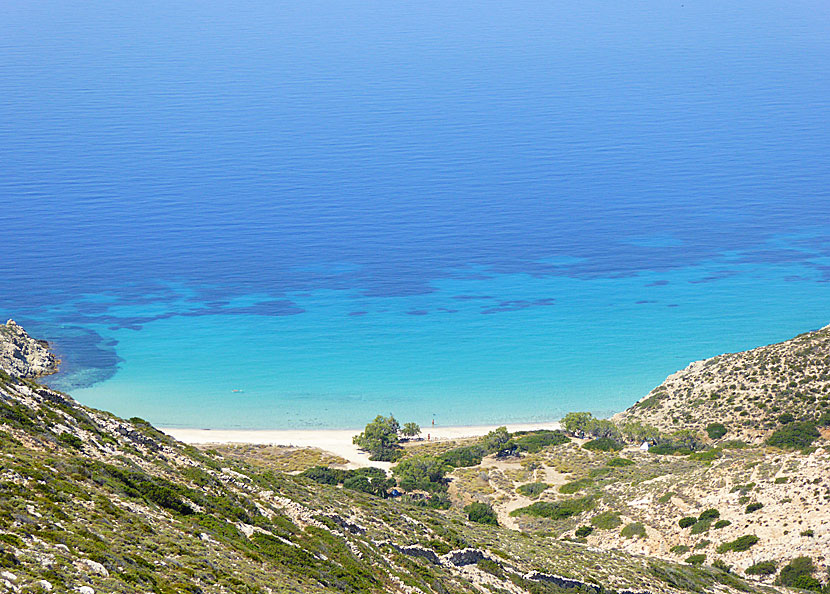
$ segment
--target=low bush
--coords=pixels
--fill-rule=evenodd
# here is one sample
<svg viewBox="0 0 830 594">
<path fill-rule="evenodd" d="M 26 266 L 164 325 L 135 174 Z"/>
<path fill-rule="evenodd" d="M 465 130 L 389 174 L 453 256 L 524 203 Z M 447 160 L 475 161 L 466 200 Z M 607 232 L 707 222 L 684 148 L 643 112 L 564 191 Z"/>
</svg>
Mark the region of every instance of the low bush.
<svg viewBox="0 0 830 594">
<path fill-rule="evenodd" d="M 682 517 L 678 522 L 679 528 L 687 528 L 692 526 L 698 522 L 698 518 L 693 516 Z"/>
<path fill-rule="evenodd" d="M 63 444 L 67 446 L 71 447 L 75 449 L 81 449 L 83 446 L 83 441 L 78 437 L 74 435 L 67 432 L 62 432 L 58 437 L 58 441 Z"/>
<path fill-rule="evenodd" d="M 584 525 L 579 527 L 575 530 L 575 536 L 582 538 L 586 537 L 591 534 L 594 530 L 593 526 Z"/>
<path fill-rule="evenodd" d="M 716 440 L 721 438 L 728 432 L 724 424 L 715 422 L 710 424 L 706 426 L 706 431 L 710 439 Z"/>
<path fill-rule="evenodd" d="M 706 519 L 713 520 L 717 519 L 721 516 L 718 510 L 714 508 L 710 508 L 704 511 L 698 516 L 699 521 L 708 520 Z"/>
<path fill-rule="evenodd" d="M 695 554 L 690 556 L 685 559 L 685 562 L 691 565 L 702 565 L 706 559 L 706 555 L 701 553 L 702 554 Z"/>
<path fill-rule="evenodd" d="M 511 516 L 528 515 L 539 517 L 543 517 L 556 520 L 568 518 L 579 514 L 592 508 L 595 505 L 593 497 L 582 497 L 584 498 L 571 499 L 555 502 L 538 502 L 534 503 L 529 506 L 515 510 L 510 513 Z"/>
<path fill-rule="evenodd" d="M 498 520 L 497 515 L 490 504 L 478 502 L 474 502 L 464 507 L 464 511 L 470 521 L 482 524 L 498 525 Z"/>
<path fill-rule="evenodd" d="M 809 529 L 802 531 L 800 534 L 800 536 L 808 537 L 812 537 L 816 534 L 815 533 L 813 529 Z"/>
<path fill-rule="evenodd" d="M 745 513 L 748 514 L 758 510 L 764 507 L 763 503 L 757 502 L 756 502 L 748 504 L 745 509 Z"/>
<path fill-rule="evenodd" d="M 626 525 L 621 531 L 621 536 L 629 539 L 634 538 L 640 538 L 646 536 L 646 530 L 643 524 L 638 522 L 634 522 Z"/>
<path fill-rule="evenodd" d="M 582 489 L 592 485 L 593 481 L 588 478 L 585 478 L 570 482 L 560 486 L 559 492 L 565 494 L 574 494 Z"/>
<path fill-rule="evenodd" d="M 540 482 L 534 483 L 529 483 L 521 485 L 516 489 L 519 494 L 532 498 L 536 498 L 550 486 L 546 483 Z"/>
<path fill-rule="evenodd" d="M 597 528 L 605 530 L 612 529 L 619 527 L 622 523 L 618 513 L 610 511 L 606 511 L 591 518 L 590 523 Z"/>
<path fill-rule="evenodd" d="M 777 582 L 784 586 L 818 591 L 822 585 L 812 576 L 816 569 L 811 558 L 805 556 L 801 556 L 794 559 L 788 564 L 781 569 Z"/>
<path fill-rule="evenodd" d="M 443 453 L 438 457 L 446 464 L 455 468 L 475 466 L 480 464 L 485 454 L 484 448 L 480 446 L 466 446 L 453 449 Z"/>
<path fill-rule="evenodd" d="M 784 449 L 803 449 L 809 447 L 820 435 L 814 423 L 807 421 L 789 424 L 775 431 L 767 441 L 768 445 Z"/>
<path fill-rule="evenodd" d="M 720 529 L 728 526 L 731 525 L 731 521 L 721 519 L 723 520 L 719 520 L 714 524 L 713 528 L 716 529 Z"/>
<path fill-rule="evenodd" d="M 671 546 L 670 552 L 674 553 L 675 554 L 683 554 L 689 552 L 690 548 L 689 546 L 685 545 L 676 545 L 672 547 Z"/>
<path fill-rule="evenodd" d="M 723 554 L 731 551 L 736 552 L 740 552 L 748 550 L 760 540 L 756 535 L 744 535 L 732 541 L 723 543 L 716 548 L 717 552 Z"/>
<path fill-rule="evenodd" d="M 692 525 L 690 533 L 694 535 L 701 534 L 709 531 L 712 523 L 712 519 L 702 519 L 704 520 L 699 520 Z"/>
<path fill-rule="evenodd" d="M 545 447 L 559 445 L 571 442 L 563 431 L 543 430 L 530 433 L 516 432 L 513 436 L 513 443 L 519 450 L 531 453 L 536 453 Z"/>
<path fill-rule="evenodd" d="M 745 570 L 745 574 L 750 575 L 771 575 L 776 573 L 777 569 L 777 563 L 772 560 L 766 561 L 758 562 L 750 566 Z"/>
<path fill-rule="evenodd" d="M 607 466 L 614 467 L 624 467 L 628 466 L 635 465 L 634 461 L 627 458 L 616 457 L 610 459 L 606 464 Z"/>
</svg>

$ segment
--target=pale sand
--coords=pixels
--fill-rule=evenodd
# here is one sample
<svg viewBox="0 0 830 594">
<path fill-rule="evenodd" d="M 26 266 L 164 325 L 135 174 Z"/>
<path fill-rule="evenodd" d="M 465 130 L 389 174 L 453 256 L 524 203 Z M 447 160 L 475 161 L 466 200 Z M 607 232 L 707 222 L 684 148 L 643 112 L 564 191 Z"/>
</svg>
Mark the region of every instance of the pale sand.
<svg viewBox="0 0 830 594">
<path fill-rule="evenodd" d="M 183 442 L 190 444 L 220 444 L 239 443 L 290 446 L 299 447 L 316 447 L 347 459 L 353 467 L 371 466 L 388 469 L 391 463 L 369 461 L 367 454 L 359 450 L 352 442 L 352 438 L 363 429 L 339 430 L 226 430 L 161 428 L 162 431 Z M 424 442 L 429 435 L 431 441 L 439 441 L 484 435 L 502 425 L 482 426 L 422 427 Z M 511 424 L 505 425 L 510 432 L 544 429 L 560 429 L 559 422 Z"/>
</svg>

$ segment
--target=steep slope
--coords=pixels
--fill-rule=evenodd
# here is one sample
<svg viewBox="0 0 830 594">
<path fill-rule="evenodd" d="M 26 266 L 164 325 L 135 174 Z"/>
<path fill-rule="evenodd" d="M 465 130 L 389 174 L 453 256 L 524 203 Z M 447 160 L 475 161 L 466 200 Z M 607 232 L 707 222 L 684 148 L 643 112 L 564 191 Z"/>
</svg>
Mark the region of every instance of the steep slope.
<svg viewBox="0 0 830 594">
<path fill-rule="evenodd" d="M 198 450 L 173 440 L 139 419 L 124 420 L 80 405 L 70 397 L 2 372 L 0 384 L 0 583 L 10 591 L 208 593 L 231 592 L 392 592 L 412 593 L 510 592 L 605 592 L 758 591 L 732 575 L 709 568 L 692 567 L 471 523 L 457 510 L 433 511 L 400 501 L 327 486 Z"/>
<path fill-rule="evenodd" d="M 830 419 L 830 326 L 800 335 L 790 340 L 740 353 L 726 354 L 694 363 L 672 375 L 633 406 L 612 418 L 618 425 L 630 421 L 638 421 L 652 425 L 665 432 L 686 429 L 704 430 L 710 423 L 723 423 L 728 430 L 725 439 L 738 438 L 757 443 L 766 439 L 779 424 L 796 420 L 816 420 L 825 415 Z"/>
</svg>

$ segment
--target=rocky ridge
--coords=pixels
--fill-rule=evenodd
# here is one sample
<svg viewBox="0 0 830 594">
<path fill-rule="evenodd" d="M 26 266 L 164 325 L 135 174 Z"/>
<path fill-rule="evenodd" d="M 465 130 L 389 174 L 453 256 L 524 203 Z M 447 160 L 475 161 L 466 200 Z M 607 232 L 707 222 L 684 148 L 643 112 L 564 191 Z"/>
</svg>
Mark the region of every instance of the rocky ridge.
<svg viewBox="0 0 830 594">
<path fill-rule="evenodd" d="M 751 443 L 760 443 L 772 433 L 782 415 L 788 414 L 797 420 L 813 420 L 822 414 L 830 412 L 830 325 L 819 330 L 805 333 L 786 341 L 742 352 L 725 354 L 695 362 L 675 373 L 630 408 L 612 417 L 619 426 L 631 420 L 652 425 L 665 432 L 687 429 L 704 431 L 709 423 L 723 423 L 729 430 L 728 439 L 740 438 Z"/>
</svg>

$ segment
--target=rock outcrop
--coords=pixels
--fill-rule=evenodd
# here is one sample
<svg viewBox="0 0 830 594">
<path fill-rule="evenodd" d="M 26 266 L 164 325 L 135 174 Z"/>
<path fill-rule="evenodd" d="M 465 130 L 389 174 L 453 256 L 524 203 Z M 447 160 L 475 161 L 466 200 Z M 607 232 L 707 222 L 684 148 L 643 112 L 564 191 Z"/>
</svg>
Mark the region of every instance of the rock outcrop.
<svg viewBox="0 0 830 594">
<path fill-rule="evenodd" d="M 49 350 L 47 341 L 37 340 L 29 336 L 26 331 L 13 320 L 9 320 L 5 325 L 0 325 L 0 369 L 8 374 L 24 378 L 32 378 L 55 373 L 58 368 L 59 361 Z"/>
</svg>

